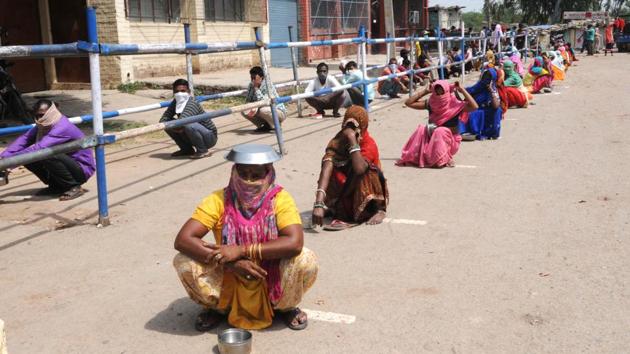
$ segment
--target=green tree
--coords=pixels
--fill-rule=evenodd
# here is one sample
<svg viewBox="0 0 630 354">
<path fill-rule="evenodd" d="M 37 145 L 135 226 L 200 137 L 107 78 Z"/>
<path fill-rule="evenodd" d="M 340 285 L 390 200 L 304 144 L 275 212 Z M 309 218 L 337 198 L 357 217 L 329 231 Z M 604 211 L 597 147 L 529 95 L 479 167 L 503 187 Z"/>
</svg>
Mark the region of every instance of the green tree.
<svg viewBox="0 0 630 354">
<path fill-rule="evenodd" d="M 483 11 L 488 22 L 517 22 L 521 21 L 531 24 L 535 24 L 556 23 L 562 21 L 562 13 L 566 11 L 599 11 L 604 10 L 610 12 L 611 16 L 623 11 L 624 5 L 628 4 L 629 0 L 484 0 Z"/>
<path fill-rule="evenodd" d="M 474 31 L 480 31 L 483 26 L 484 17 L 482 13 L 480 12 L 466 12 L 462 14 L 462 20 L 464 21 L 466 28 L 470 28 L 472 27 Z"/>
</svg>

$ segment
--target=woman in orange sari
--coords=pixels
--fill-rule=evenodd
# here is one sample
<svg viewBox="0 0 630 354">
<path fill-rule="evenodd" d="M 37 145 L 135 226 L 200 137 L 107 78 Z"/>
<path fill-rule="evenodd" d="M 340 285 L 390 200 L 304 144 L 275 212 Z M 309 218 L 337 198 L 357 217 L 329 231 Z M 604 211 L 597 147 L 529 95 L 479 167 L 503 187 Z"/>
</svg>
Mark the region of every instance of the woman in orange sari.
<svg viewBox="0 0 630 354">
<path fill-rule="evenodd" d="M 343 230 L 363 222 L 371 225 L 381 223 L 385 217 L 388 198 L 387 184 L 382 172 L 378 148 L 375 142 L 368 132 L 368 114 L 364 108 L 355 104 L 346 110 L 341 129 L 329 143 L 324 155 L 313 208 L 312 221 L 313 225 L 323 225 L 323 221 L 326 211 L 334 220 L 328 225 L 324 226 L 325 230 L 334 231 Z"/>
</svg>

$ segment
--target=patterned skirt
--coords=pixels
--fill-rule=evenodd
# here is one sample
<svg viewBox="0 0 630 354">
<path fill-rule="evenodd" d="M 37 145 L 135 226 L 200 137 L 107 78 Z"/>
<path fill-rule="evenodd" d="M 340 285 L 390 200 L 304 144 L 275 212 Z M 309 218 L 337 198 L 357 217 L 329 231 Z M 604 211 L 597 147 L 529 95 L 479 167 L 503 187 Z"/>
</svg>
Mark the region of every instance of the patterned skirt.
<svg viewBox="0 0 630 354">
<path fill-rule="evenodd" d="M 355 175 L 351 172 L 346 173 L 345 183 L 341 183 L 337 177 L 340 171 L 336 167 L 329 182 L 326 194 L 325 204 L 332 212 L 334 218 L 347 222 L 355 222 L 360 223 L 366 221 L 379 211 L 386 211 L 386 207 L 388 202 L 388 192 L 386 180 L 380 169 L 375 165 L 370 165 L 365 173 L 359 176 Z"/>
<path fill-rule="evenodd" d="M 215 263 L 207 264 L 198 262 L 179 252 L 174 258 L 173 264 L 184 287 L 191 299 L 206 308 L 216 310 L 220 312 L 227 312 L 229 308 L 220 308 L 219 303 L 222 291 L 224 276 L 224 268 Z M 281 310 L 289 310 L 296 307 L 301 301 L 303 296 L 312 286 L 317 278 L 318 268 L 318 262 L 316 254 L 304 247 L 299 255 L 289 259 L 282 259 L 280 263 L 281 283 L 283 294 L 277 303 L 271 304 L 274 309 Z"/>
</svg>

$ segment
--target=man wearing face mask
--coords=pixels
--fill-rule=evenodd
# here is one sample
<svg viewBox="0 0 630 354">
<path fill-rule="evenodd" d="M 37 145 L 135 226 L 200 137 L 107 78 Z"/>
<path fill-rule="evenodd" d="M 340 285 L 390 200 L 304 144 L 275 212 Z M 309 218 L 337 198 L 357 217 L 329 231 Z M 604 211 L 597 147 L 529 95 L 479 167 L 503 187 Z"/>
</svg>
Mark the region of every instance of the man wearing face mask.
<svg viewBox="0 0 630 354">
<path fill-rule="evenodd" d="M 333 117 L 341 117 L 339 109 L 343 104 L 345 100 L 345 91 L 342 90 L 325 95 L 306 98 L 307 103 L 313 107 L 317 112 L 310 116 L 321 116 L 325 115 L 325 109 L 332 109 L 333 113 Z M 317 77 L 311 81 L 305 90 L 306 93 L 315 92 L 327 88 L 332 88 L 342 86 L 333 76 L 328 74 L 328 64 L 321 62 L 317 67 Z"/>
<path fill-rule="evenodd" d="M 382 81 L 379 81 L 378 85 L 377 90 L 381 95 L 386 95 L 391 98 L 399 98 L 398 93 L 408 93 L 407 84 L 408 86 L 409 78 L 406 76 L 402 76 Z M 397 61 L 396 57 L 389 60 L 389 65 L 385 67 L 381 75 L 385 76 L 386 75 L 396 74 L 400 72 L 398 68 Z"/>
<path fill-rule="evenodd" d="M 218 136 L 216 127 L 210 118 L 196 123 L 188 124 L 182 127 L 167 129 L 166 132 L 175 142 L 178 146 L 181 149 L 171 154 L 172 157 L 188 156 L 192 159 L 197 159 L 212 155 L 209 151 L 217 142 Z M 161 117 L 160 122 L 164 122 L 199 115 L 205 112 L 198 102 L 190 95 L 190 90 L 188 81 L 183 79 L 177 79 L 173 84 L 174 99 Z"/>
<path fill-rule="evenodd" d="M 342 81 L 343 84 L 351 84 L 363 80 L 363 75 L 362 71 L 358 69 L 358 64 L 354 61 L 349 61 L 345 66 L 346 71 Z M 354 104 L 363 106 L 364 102 L 363 87 L 359 86 L 360 87 L 353 87 L 346 90 L 347 93 L 350 99 L 350 105 Z M 368 103 L 372 102 L 374 98 L 374 91 L 373 84 L 367 85 L 368 99 Z M 346 106 L 344 101 L 344 107 L 348 107 Z"/>
</svg>

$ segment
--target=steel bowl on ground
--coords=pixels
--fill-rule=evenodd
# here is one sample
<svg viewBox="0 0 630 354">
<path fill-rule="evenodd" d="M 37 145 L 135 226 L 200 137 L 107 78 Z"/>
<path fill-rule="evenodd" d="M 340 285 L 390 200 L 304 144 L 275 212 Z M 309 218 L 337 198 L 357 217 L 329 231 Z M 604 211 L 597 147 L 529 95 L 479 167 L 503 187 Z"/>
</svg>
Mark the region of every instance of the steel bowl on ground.
<svg viewBox="0 0 630 354">
<path fill-rule="evenodd" d="M 252 350 L 252 340 L 253 338 L 252 333 L 244 329 L 230 328 L 219 333 L 218 338 L 218 349 L 221 354 L 250 354 Z"/>
</svg>

